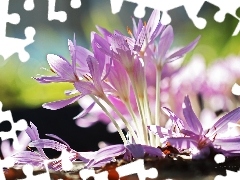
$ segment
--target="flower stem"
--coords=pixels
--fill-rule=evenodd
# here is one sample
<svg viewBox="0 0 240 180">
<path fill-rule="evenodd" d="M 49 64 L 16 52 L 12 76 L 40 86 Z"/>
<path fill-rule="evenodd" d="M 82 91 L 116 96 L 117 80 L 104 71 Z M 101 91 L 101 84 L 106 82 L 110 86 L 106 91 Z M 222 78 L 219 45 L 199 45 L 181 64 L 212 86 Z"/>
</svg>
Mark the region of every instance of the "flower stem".
<svg viewBox="0 0 240 180">
<path fill-rule="evenodd" d="M 90 95 L 92 98 L 102 109 L 108 116 L 112 122 L 115 126 L 120 135 L 121 138 L 124 144 L 127 144 L 127 142 L 126 138 L 121 129 L 117 123 L 113 118 L 109 112 L 107 110 L 102 104 L 95 96 L 91 95 Z"/>
<path fill-rule="evenodd" d="M 116 112 L 116 113 L 122 120 L 129 131 L 129 132 L 132 136 L 137 144 L 138 142 L 139 141 L 137 136 L 136 134 L 133 130 L 133 129 L 128 122 L 123 116 L 116 108 L 109 99 L 105 96 L 104 97 L 100 97 Z"/>
<path fill-rule="evenodd" d="M 161 67 L 160 69 L 157 65 L 156 68 L 156 96 L 155 111 L 155 125 L 159 126 L 160 124 L 160 89 L 161 73 Z M 159 142 L 158 143 L 158 138 L 156 138 L 156 146 L 158 146 Z"/>
</svg>

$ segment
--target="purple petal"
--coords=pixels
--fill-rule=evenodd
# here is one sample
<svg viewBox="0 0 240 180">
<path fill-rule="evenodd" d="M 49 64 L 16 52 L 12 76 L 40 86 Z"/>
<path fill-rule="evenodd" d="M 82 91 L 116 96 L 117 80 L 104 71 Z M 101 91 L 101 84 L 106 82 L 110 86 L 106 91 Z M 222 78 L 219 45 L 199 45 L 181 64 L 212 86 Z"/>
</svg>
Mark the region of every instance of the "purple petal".
<svg viewBox="0 0 240 180">
<path fill-rule="evenodd" d="M 138 52 L 141 50 L 143 44 L 146 37 L 146 31 L 145 27 L 143 27 L 140 33 L 137 37 L 136 41 L 134 45 L 134 49 L 132 49 Z"/>
<path fill-rule="evenodd" d="M 160 157 L 164 156 L 163 155 L 162 151 L 158 148 L 152 147 L 153 146 L 142 145 L 143 148 L 145 153 L 146 153 L 151 156 Z"/>
<path fill-rule="evenodd" d="M 156 10 L 153 10 L 153 11 L 147 23 L 146 28 L 147 34 L 151 35 L 150 36 L 151 38 L 151 36 L 155 30 L 160 20 L 160 11 Z"/>
<path fill-rule="evenodd" d="M 126 145 L 126 147 L 131 153 L 133 157 L 133 158 L 137 159 L 145 157 L 144 156 L 144 150 L 142 145 L 140 144 L 128 144 L 130 145 Z"/>
<path fill-rule="evenodd" d="M 186 125 L 185 125 L 184 121 L 183 121 L 176 116 L 171 110 L 166 107 L 162 107 L 162 110 L 165 111 L 163 112 L 169 116 L 169 117 L 173 122 L 173 123 L 177 125 L 180 130 L 185 128 Z"/>
<path fill-rule="evenodd" d="M 190 129 L 189 130 L 199 135 L 201 135 L 203 130 L 202 126 L 199 120 L 195 114 L 192 108 L 191 103 L 188 96 L 186 96 L 184 100 L 184 102 L 183 113 L 186 121 Z"/>
<path fill-rule="evenodd" d="M 159 22 L 155 30 L 152 34 L 149 40 L 149 44 L 153 42 L 165 29 L 167 26 L 163 25 Z"/>
<path fill-rule="evenodd" d="M 158 61 L 161 61 L 156 63 L 158 64 L 162 63 L 163 64 L 165 63 L 165 59 L 167 51 L 168 51 L 172 44 L 174 37 L 172 26 L 168 26 L 164 31 L 159 41 L 158 50 Z"/>
<path fill-rule="evenodd" d="M 72 119 L 78 119 L 83 117 L 87 115 L 91 110 L 94 106 L 95 104 L 95 102 L 94 102 L 89 105 L 90 106 L 85 109 L 79 114 Z"/>
<path fill-rule="evenodd" d="M 56 110 L 64 107 L 75 102 L 83 96 L 80 95 L 78 96 L 76 96 L 68 99 L 56 101 L 52 102 L 46 103 L 42 105 L 43 107 L 44 108 L 52 110 Z"/>
<path fill-rule="evenodd" d="M 90 72 L 91 73 L 94 84 L 94 85 L 96 88 L 96 89 L 100 90 L 102 89 L 101 82 L 101 75 L 99 67 L 99 63 L 94 57 L 88 56 L 87 61 Z"/>
<path fill-rule="evenodd" d="M 26 132 L 30 138 L 31 140 L 35 140 L 39 139 L 39 134 L 36 126 L 31 122 L 30 121 L 30 126 L 32 127 L 27 127 Z"/>
<path fill-rule="evenodd" d="M 87 168 L 100 166 L 101 165 L 104 163 L 110 162 L 113 158 L 123 154 L 126 152 L 125 146 L 121 144 L 119 145 L 114 145 L 108 146 L 97 151 L 96 156 L 95 154 L 94 160 L 91 161 L 87 164 L 86 165 Z"/>
<path fill-rule="evenodd" d="M 227 130 L 228 126 L 226 125 L 230 122 L 235 123 L 237 123 L 238 120 L 240 120 L 240 107 L 237 108 L 230 112 L 225 115 L 216 122 L 210 130 L 209 133 L 213 133 L 218 132 L 216 133 L 221 133 Z"/>
<path fill-rule="evenodd" d="M 67 143 L 62 139 L 56 135 L 52 134 L 45 134 L 45 135 L 56 139 L 63 143 L 69 148 L 70 148 L 69 144 Z"/>
<path fill-rule="evenodd" d="M 104 39 L 99 35 L 97 33 L 93 32 L 94 33 L 91 33 L 92 40 L 91 43 L 93 47 L 94 45 L 94 48 L 92 49 L 98 48 L 107 55 L 111 57 L 112 56 L 112 52 L 110 48 L 110 44 Z"/>
<path fill-rule="evenodd" d="M 97 30 L 104 36 L 104 38 L 108 40 L 112 35 L 113 34 L 109 32 L 109 31 L 102 27 L 98 26 L 96 26 Z"/>
<path fill-rule="evenodd" d="M 90 161 L 92 158 L 93 160 L 95 156 L 97 152 L 97 151 L 93 152 L 78 152 L 79 156 L 80 156 L 79 159 L 86 163 Z"/>
<path fill-rule="evenodd" d="M 74 85 L 75 87 L 82 95 L 83 96 L 90 94 L 93 94 L 94 90 L 96 90 L 96 89 L 92 83 L 91 82 L 79 81 L 77 82 L 75 82 Z"/>
<path fill-rule="evenodd" d="M 218 139 L 214 139 L 216 140 L 212 143 L 216 146 L 219 147 L 224 150 L 229 151 L 235 151 L 237 154 L 237 152 L 240 153 L 240 136 L 236 136 L 238 137 L 233 137 Z"/>
<path fill-rule="evenodd" d="M 176 148 L 183 149 L 196 148 L 198 144 L 197 145 L 197 140 L 196 142 L 193 138 L 187 137 L 176 137 L 174 138 L 168 138 L 168 142 L 174 147 Z"/>
<path fill-rule="evenodd" d="M 48 54 L 47 57 L 48 62 L 52 70 L 57 74 L 63 78 L 74 82 L 76 79 L 75 75 L 74 75 L 72 67 L 69 62 L 61 57 L 58 56 L 53 54 Z"/>
<path fill-rule="evenodd" d="M 21 165 L 28 164 L 35 166 L 41 167 L 41 169 L 44 165 L 44 160 L 45 160 L 49 159 L 42 156 L 38 153 L 30 151 L 23 151 L 21 152 L 20 152 L 16 154 L 12 155 L 12 156 L 14 159 L 16 163 L 17 164 Z"/>
<path fill-rule="evenodd" d="M 181 49 L 169 56 L 166 60 L 166 62 L 171 62 L 180 58 L 188 52 L 194 49 L 198 42 L 201 36 L 198 36 L 197 38 L 188 45 Z"/>
<path fill-rule="evenodd" d="M 30 148 L 31 147 L 42 148 L 49 148 L 54 149 L 58 151 L 62 151 L 63 149 L 67 149 L 67 146 L 56 141 L 47 139 L 38 139 L 40 140 L 36 140 L 29 143 Z"/>
<path fill-rule="evenodd" d="M 42 76 L 38 77 L 34 77 L 32 78 L 36 80 L 40 83 L 45 83 L 60 82 L 69 82 L 69 79 L 65 79 L 61 77 L 55 76 Z"/>
<path fill-rule="evenodd" d="M 172 131 L 163 127 L 155 125 L 149 125 L 151 126 L 147 126 L 149 131 L 150 131 L 154 134 L 160 136 L 158 137 L 163 138 L 167 136 L 170 137 L 172 137 L 173 133 Z"/>
</svg>

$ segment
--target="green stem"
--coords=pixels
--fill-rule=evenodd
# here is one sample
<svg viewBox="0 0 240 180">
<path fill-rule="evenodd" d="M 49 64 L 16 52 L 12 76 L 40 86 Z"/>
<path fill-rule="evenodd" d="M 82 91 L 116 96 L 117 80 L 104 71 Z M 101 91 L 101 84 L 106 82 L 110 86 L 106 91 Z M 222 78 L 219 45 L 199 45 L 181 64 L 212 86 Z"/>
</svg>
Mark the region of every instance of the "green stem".
<svg viewBox="0 0 240 180">
<path fill-rule="evenodd" d="M 126 127 L 129 131 L 129 132 L 132 136 L 134 139 L 136 143 L 138 143 L 138 139 L 136 134 L 133 130 L 129 123 L 128 122 L 123 116 L 116 108 L 111 102 L 110 100 L 109 102 L 109 100 L 106 96 L 101 98 L 111 107 L 122 120 L 124 123 Z"/>
<path fill-rule="evenodd" d="M 108 116 L 116 128 L 118 132 L 119 133 L 122 140 L 124 144 L 127 144 L 127 142 L 126 138 L 121 129 L 117 123 L 113 118 L 109 112 L 107 110 L 102 104 L 95 96 L 91 95 L 90 95 L 92 98 L 102 109 Z"/>
</svg>

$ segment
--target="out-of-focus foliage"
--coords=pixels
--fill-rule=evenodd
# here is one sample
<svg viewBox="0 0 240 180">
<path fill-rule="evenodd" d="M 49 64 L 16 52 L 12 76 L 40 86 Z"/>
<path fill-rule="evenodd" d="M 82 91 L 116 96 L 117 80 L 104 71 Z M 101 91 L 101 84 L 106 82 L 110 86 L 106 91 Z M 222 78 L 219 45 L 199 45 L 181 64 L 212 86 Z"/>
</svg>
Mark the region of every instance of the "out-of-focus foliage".
<svg viewBox="0 0 240 180">
<path fill-rule="evenodd" d="M 46 70 L 41 69 L 41 67 L 49 68 L 46 58 L 46 54 L 56 54 L 61 55 L 70 60 L 67 41 L 73 38 L 74 32 L 76 36 L 77 44 L 89 48 L 91 40 L 90 35 L 91 31 L 96 31 L 95 25 L 103 26 L 110 31 L 117 29 L 127 34 L 126 29 L 127 25 L 131 28 L 132 24 L 131 17 L 135 8 L 134 4 L 126 2 L 123 5 L 121 11 L 114 16 L 111 12 L 110 2 L 107 0 L 103 0 L 100 2 L 96 0 L 83 1 L 80 9 L 63 8 L 69 6 L 69 2 L 61 2 L 57 10 L 64 9 L 68 15 L 68 20 L 64 23 L 56 21 L 48 21 L 46 15 L 42 13 L 39 4 L 36 4 L 37 9 L 33 11 L 34 16 L 28 16 L 24 10 L 20 9 L 22 19 L 20 24 L 15 26 L 8 26 L 7 31 L 7 35 L 15 37 L 21 37 L 26 25 L 32 25 L 36 30 L 35 42 L 26 48 L 31 57 L 29 61 L 25 63 L 21 63 L 16 54 L 5 60 L 0 56 L 0 99 L 3 103 L 5 108 L 24 107 L 35 107 L 47 102 L 62 99 L 65 97 L 63 90 L 72 88 L 68 83 L 57 84 L 37 84 L 31 77 L 41 74 L 47 74 Z M 208 64 L 220 58 L 224 58 L 230 54 L 238 55 L 240 53 L 239 46 L 240 35 L 233 37 L 231 35 L 235 28 L 238 22 L 235 18 L 226 16 L 226 20 L 222 23 L 218 23 L 212 18 L 216 11 L 215 9 L 207 9 L 201 11 L 200 16 L 207 18 L 207 25 L 205 29 L 200 30 L 195 27 L 192 22 L 187 16 L 183 8 L 179 8 L 170 12 L 172 19 L 172 24 L 174 28 L 175 37 L 174 46 L 176 47 L 185 45 L 200 34 L 201 39 L 196 49 L 187 55 L 185 62 L 191 60 L 192 55 L 199 53 L 204 57 Z M 152 9 L 146 9 L 146 20 L 149 16 Z M 16 6 L 9 11 L 15 11 L 18 7 Z M 42 8 L 48 6 L 45 4 Z M 53 73 L 49 71 L 49 74 Z"/>
</svg>

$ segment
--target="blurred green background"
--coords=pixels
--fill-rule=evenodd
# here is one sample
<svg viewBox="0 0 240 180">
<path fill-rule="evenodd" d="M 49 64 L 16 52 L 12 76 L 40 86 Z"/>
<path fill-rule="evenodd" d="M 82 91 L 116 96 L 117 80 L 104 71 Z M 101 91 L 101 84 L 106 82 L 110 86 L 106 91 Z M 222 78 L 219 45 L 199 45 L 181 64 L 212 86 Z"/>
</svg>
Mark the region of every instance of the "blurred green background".
<svg viewBox="0 0 240 180">
<path fill-rule="evenodd" d="M 39 74 L 52 74 L 41 67 L 49 69 L 46 58 L 46 54 L 58 54 L 70 60 L 68 48 L 68 39 L 72 40 L 75 32 L 77 44 L 90 49 L 90 35 L 91 31 L 97 31 L 95 25 L 103 26 L 110 31 L 117 29 L 126 34 L 126 26 L 132 27 L 132 20 L 133 14 L 136 4 L 124 2 L 121 11 L 114 15 L 111 12 L 110 0 L 82 0 L 82 4 L 80 8 L 76 9 L 71 8 L 70 4 L 70 0 L 57 0 L 56 7 L 56 11 L 65 11 L 68 15 L 67 20 L 63 23 L 56 20 L 48 21 L 47 16 L 48 4 L 48 0 L 35 1 L 35 8 L 31 11 L 25 11 L 23 7 L 25 0 L 17 0 L 19 1 L 10 0 L 9 9 L 9 13 L 18 13 L 21 17 L 21 21 L 18 25 L 7 24 L 7 36 L 25 39 L 24 30 L 27 26 L 31 26 L 35 28 L 36 32 L 34 39 L 34 43 L 25 48 L 30 55 L 30 59 L 23 64 L 18 57 L 17 53 L 5 60 L 0 55 L 0 101 L 2 101 L 4 109 L 27 108 L 33 108 L 40 107 L 43 103 L 66 98 L 63 91 L 73 87 L 67 83 L 53 84 L 39 84 L 31 78 Z M 218 8 L 206 3 L 199 13 L 199 17 L 204 17 L 207 21 L 207 26 L 202 30 L 197 29 L 187 15 L 183 6 L 168 12 L 172 19 L 171 23 L 174 29 L 175 34 L 175 38 L 173 46 L 182 46 L 187 44 L 201 34 L 201 39 L 196 49 L 186 56 L 185 62 L 189 61 L 192 55 L 196 53 L 202 54 L 208 64 L 220 58 L 224 58 L 231 54 L 239 55 L 239 45 L 240 35 L 236 36 L 232 36 L 239 20 L 230 15 L 227 15 L 224 22 L 220 23 L 216 22 L 213 17 L 218 10 Z M 147 20 L 152 10 L 146 7 L 146 14 L 143 20 Z"/>
</svg>

